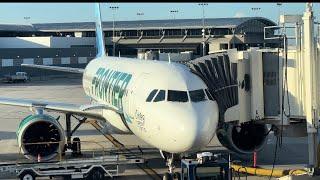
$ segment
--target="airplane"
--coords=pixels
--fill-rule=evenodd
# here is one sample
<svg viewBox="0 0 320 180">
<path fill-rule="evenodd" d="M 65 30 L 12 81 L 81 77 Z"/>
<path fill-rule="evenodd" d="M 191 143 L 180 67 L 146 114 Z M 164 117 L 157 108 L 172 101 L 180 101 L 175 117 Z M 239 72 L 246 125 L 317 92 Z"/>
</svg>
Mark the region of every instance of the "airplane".
<svg viewBox="0 0 320 180">
<path fill-rule="evenodd" d="M 106 55 L 101 19 L 100 4 L 95 3 L 96 29 L 96 40 L 97 54 L 95 58 L 88 63 L 85 69 L 66 67 L 24 64 L 23 66 L 83 74 L 83 88 L 87 96 L 91 97 L 92 103 L 81 105 L 62 103 L 0 97 L 0 104 L 26 107 L 31 109 L 33 114 L 22 120 L 17 133 L 19 145 L 26 154 L 26 158 L 33 159 L 40 153 L 43 159 L 49 160 L 55 156 L 54 151 L 47 146 L 22 145 L 29 143 L 51 141 L 64 143 L 65 135 L 63 130 L 57 120 L 43 111 L 50 111 L 78 115 L 84 117 L 97 119 L 109 124 L 110 132 L 116 130 L 122 133 L 131 133 L 163 152 L 174 154 L 189 152 L 196 152 L 206 147 L 214 136 L 218 125 L 219 113 L 218 105 L 208 90 L 207 86 L 200 77 L 193 73 L 185 65 L 173 62 L 149 61 L 133 58 L 111 57 Z M 172 164 L 168 163 L 170 173 L 172 173 Z"/>
</svg>

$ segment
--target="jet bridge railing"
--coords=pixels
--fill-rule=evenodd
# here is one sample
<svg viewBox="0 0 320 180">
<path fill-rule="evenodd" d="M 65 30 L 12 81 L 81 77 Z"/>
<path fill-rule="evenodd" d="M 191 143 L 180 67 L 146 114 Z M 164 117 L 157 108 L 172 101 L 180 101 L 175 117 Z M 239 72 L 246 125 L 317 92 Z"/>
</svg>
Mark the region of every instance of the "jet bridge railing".
<svg viewBox="0 0 320 180">
<path fill-rule="evenodd" d="M 298 27 L 296 26 L 268 26 L 264 27 L 264 39 L 266 40 L 270 40 L 279 39 L 283 38 L 283 35 L 288 33 L 285 33 L 287 29 L 295 29 Z M 269 38 L 267 35 L 269 30 L 277 30 L 281 33 L 277 34 L 273 34 L 273 36 L 269 36 Z M 295 35 L 286 35 L 286 38 L 289 39 L 295 39 L 298 37 Z"/>
</svg>

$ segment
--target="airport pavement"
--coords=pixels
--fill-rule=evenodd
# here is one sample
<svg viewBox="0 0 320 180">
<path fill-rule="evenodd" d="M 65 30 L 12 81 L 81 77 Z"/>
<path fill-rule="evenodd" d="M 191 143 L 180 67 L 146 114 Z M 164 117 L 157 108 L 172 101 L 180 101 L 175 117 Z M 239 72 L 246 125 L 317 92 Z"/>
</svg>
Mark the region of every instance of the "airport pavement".
<svg viewBox="0 0 320 180">
<path fill-rule="evenodd" d="M 85 104 L 89 103 L 89 99 L 85 94 L 82 88 L 82 81 L 80 77 L 76 75 L 74 76 L 47 77 L 40 79 L 34 78 L 33 81 L 26 83 L 10 84 L 0 83 L 0 96 L 15 98 L 20 98 L 40 100 L 45 100 L 59 102 L 59 101 L 68 103 L 81 104 Z M 26 108 L 0 105 L 0 115 L 1 119 L 0 132 L 0 160 L 6 160 L 16 156 L 19 151 L 16 139 L 16 132 L 19 122 L 31 112 Z M 303 164 L 307 163 L 307 138 L 284 138 L 282 147 L 279 149 L 276 164 L 288 164 L 297 165 L 298 168 L 302 166 L 298 164 Z M 95 141 L 101 143 L 106 147 L 112 147 L 111 143 L 107 142 L 104 137 L 99 134 L 91 125 L 85 124 L 79 128 L 75 135 L 80 137 L 81 141 L 86 141 L 91 142 Z M 273 161 L 274 154 L 275 140 L 274 136 L 270 134 L 265 146 L 262 151 L 258 153 L 258 165 L 270 167 Z M 150 148 L 150 146 L 134 135 L 114 135 L 118 140 L 129 147 L 134 147 L 138 146 L 143 147 Z M 60 121 L 65 128 L 64 118 L 62 114 L 54 113 L 49 113 L 55 117 L 61 116 Z M 221 145 L 215 137 L 210 144 L 210 146 L 217 147 L 221 147 Z M 94 143 L 84 143 L 83 148 L 91 148 L 95 147 Z M 242 156 L 241 158 L 250 164 L 251 156 Z M 76 126 L 76 122 L 72 122 L 72 126 Z"/>
</svg>

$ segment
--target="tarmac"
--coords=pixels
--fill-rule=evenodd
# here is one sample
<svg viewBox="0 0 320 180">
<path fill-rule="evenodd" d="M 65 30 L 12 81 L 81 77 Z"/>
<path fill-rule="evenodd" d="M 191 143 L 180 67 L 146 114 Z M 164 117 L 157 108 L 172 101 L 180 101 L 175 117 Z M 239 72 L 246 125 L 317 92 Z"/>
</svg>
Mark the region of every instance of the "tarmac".
<svg viewBox="0 0 320 180">
<path fill-rule="evenodd" d="M 0 96 L 3 97 L 42 100 L 57 102 L 63 102 L 77 104 L 87 104 L 90 102 L 82 88 L 82 80 L 80 75 L 71 75 L 69 76 L 43 77 L 39 78 L 33 78 L 31 82 L 12 84 L 0 83 Z M 19 153 L 16 137 L 16 131 L 20 121 L 25 117 L 31 114 L 28 108 L 0 105 L 0 115 L 1 119 L 0 132 L 0 161 L 13 160 Z M 288 138 L 284 137 L 282 146 L 277 153 L 276 167 L 291 168 L 300 168 L 304 167 L 308 160 L 307 137 L 295 138 Z M 102 145 L 106 148 L 112 148 L 112 144 L 107 141 L 104 137 L 89 124 L 83 124 L 75 134 L 83 141 L 82 149 L 90 149 Z M 258 154 L 257 165 L 268 168 L 272 167 L 274 157 L 275 141 L 273 134 L 270 134 L 263 149 Z M 137 137 L 133 135 L 117 135 L 113 135 L 122 143 L 129 147 L 153 148 Z M 122 178 L 129 179 L 151 179 L 145 176 L 144 172 L 138 169 L 128 169 Z M 153 153 L 152 161 L 160 167 L 155 168 L 157 172 L 162 173 L 166 172 L 165 162 L 162 161 L 159 153 Z M 208 149 L 216 148 L 219 149 L 224 149 L 215 137 L 209 145 Z M 235 157 L 235 160 L 240 160 L 247 164 L 252 164 L 252 160 L 251 156 L 244 156 L 240 157 Z M 49 114 L 56 117 L 60 116 L 60 122 L 65 128 L 65 119 L 63 114 L 49 112 Z M 248 179 L 270 179 L 267 177 L 248 177 Z M 77 123 L 73 120 L 72 127 L 76 126 Z"/>
</svg>

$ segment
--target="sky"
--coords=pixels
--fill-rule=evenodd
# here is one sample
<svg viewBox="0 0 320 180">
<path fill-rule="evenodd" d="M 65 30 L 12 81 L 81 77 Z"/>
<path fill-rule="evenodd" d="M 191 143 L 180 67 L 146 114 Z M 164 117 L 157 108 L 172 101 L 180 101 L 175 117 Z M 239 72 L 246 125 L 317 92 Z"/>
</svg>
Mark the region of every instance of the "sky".
<svg viewBox="0 0 320 180">
<path fill-rule="evenodd" d="M 94 22 L 94 3 L 0 3 L 0 24 L 21 24 L 44 23 L 75 22 Z M 175 14 L 175 19 L 202 18 L 202 7 L 197 4 L 199 3 L 102 3 L 102 17 L 103 21 L 112 21 L 114 15 L 115 21 L 120 20 L 134 20 L 157 19 L 173 19 L 174 17 L 170 11 L 175 10 L 179 11 Z M 205 17 L 208 18 L 235 17 L 247 17 L 258 16 L 267 18 L 277 23 L 278 22 L 279 8 L 276 3 L 209 3 L 204 7 Z M 305 7 L 305 3 L 282 3 L 280 10 L 281 14 L 303 14 Z M 316 16 L 316 20 L 320 18 L 320 3 L 313 3 L 314 16 Z M 116 10 L 110 9 L 110 6 L 115 6 L 120 7 Z M 261 8 L 258 10 L 252 10 L 252 8 Z M 144 14 L 139 16 L 137 14 L 138 12 Z"/>
</svg>

